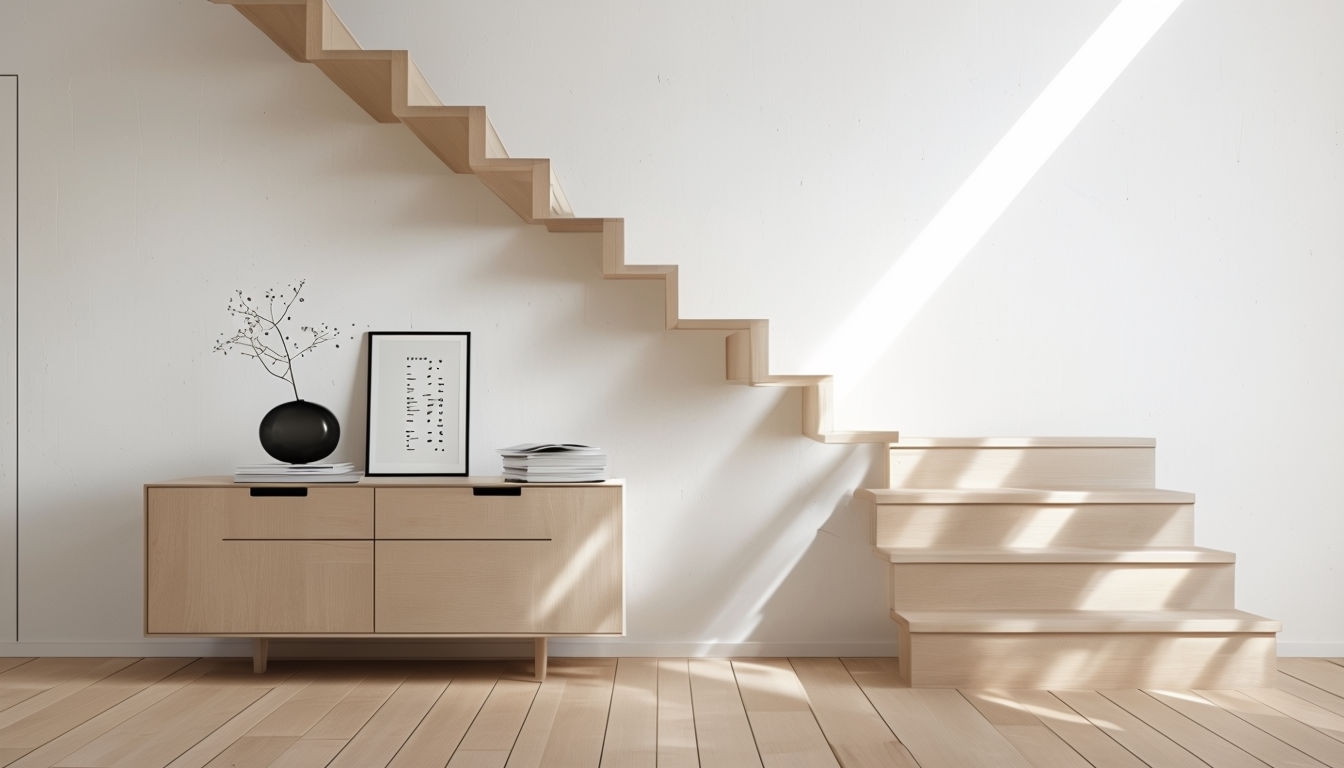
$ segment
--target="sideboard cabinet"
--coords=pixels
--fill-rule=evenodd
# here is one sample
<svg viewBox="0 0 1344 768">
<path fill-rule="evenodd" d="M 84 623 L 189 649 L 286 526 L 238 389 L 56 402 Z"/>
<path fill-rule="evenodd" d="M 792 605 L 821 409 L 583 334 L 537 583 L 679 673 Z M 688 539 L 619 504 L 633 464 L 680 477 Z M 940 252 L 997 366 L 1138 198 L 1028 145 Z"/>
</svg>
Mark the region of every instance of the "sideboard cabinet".
<svg viewBox="0 0 1344 768">
<path fill-rule="evenodd" d="M 145 485 L 145 631 L 148 636 L 240 636 L 252 638 L 254 669 L 265 670 L 268 639 L 306 637 L 518 637 L 534 639 L 537 677 L 544 675 L 548 636 L 617 636 L 625 634 L 622 483 L 547 485 L 506 483 L 497 478 L 367 478 L 356 484 L 235 484 L 227 478 L 202 478 Z"/>
</svg>

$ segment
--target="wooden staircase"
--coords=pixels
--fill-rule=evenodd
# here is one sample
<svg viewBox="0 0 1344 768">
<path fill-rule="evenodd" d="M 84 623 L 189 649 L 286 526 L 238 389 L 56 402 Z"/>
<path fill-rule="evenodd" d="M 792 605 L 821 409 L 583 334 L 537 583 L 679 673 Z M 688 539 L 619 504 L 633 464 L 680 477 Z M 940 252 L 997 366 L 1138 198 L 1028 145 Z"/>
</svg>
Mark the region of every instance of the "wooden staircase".
<svg viewBox="0 0 1344 768">
<path fill-rule="evenodd" d="M 453 172 L 474 174 L 526 223 L 544 225 L 551 232 L 600 234 L 604 278 L 664 280 L 667 329 L 725 332 L 725 375 L 728 382 L 757 386 L 789 386 L 802 388 L 802 433 L 824 443 L 891 443 L 889 488 L 861 492 L 875 504 L 876 546 L 891 563 L 893 617 L 898 623 L 902 672 L 913 685 L 997 685 L 1031 687 L 1239 687 L 1263 684 L 1272 667 L 1278 623 L 1231 610 L 1233 555 L 1193 548 L 1191 496 L 1153 489 L 1153 441 L 999 440 L 905 440 L 893 431 L 835 430 L 831 377 L 772 375 L 768 358 L 769 321 L 762 319 L 691 319 L 679 317 L 677 266 L 626 264 L 622 218 L 576 218 L 547 158 L 510 158 L 483 106 L 444 106 L 405 51 L 364 50 L 324 0 L 210 0 L 234 7 L 296 61 L 313 63 L 378 122 L 404 124 Z"/>
<path fill-rule="evenodd" d="M 725 332 L 725 372 L 729 382 L 757 386 L 786 386 L 803 388 L 802 432 L 823 443 L 885 443 L 899 438 L 897 431 L 842 431 L 834 429 L 831 376 L 773 376 L 769 371 L 769 321 L 764 319 L 686 319 L 679 316 L 678 269 L 675 265 L 625 264 L 623 218 L 576 218 L 548 159 L 510 157 L 482 106 L 444 106 L 405 50 L 364 50 L 325 0 L 210 0 L 233 6 L 294 60 L 314 64 L 377 122 L 405 124 L 450 170 L 475 175 L 527 223 L 545 225 L 550 232 L 601 234 L 603 275 L 606 279 L 657 279 L 665 282 L 665 324 L 668 329 Z"/>
<path fill-rule="evenodd" d="M 973 688 L 1192 688 L 1253 687 L 1267 685 L 1275 669 L 1277 623 L 1233 609 L 1235 555 L 1193 545 L 1193 495 L 1154 488 L 1155 442 L 1141 439 L 912 439 L 891 445 L 888 488 L 860 492 L 873 503 L 877 551 L 890 563 L 891 614 L 898 626 L 901 675 L 910 685 Z"/>
</svg>

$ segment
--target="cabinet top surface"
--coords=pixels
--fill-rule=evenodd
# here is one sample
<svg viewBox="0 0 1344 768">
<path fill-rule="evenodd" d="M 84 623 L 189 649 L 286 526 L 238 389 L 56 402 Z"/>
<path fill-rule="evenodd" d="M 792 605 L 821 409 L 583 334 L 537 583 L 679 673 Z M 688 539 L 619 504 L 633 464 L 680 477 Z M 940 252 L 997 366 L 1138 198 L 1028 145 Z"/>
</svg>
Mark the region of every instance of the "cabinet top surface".
<svg viewBox="0 0 1344 768">
<path fill-rule="evenodd" d="M 146 488 L 163 487 L 295 487 L 366 488 L 389 487 L 419 487 L 442 488 L 467 487 L 598 487 L 621 486 L 625 483 L 620 478 L 597 482 L 565 483 L 510 482 L 499 476 L 442 477 L 438 476 L 389 476 L 363 477 L 357 482 L 320 482 L 314 483 L 292 482 L 265 483 L 235 482 L 229 476 L 202 476 L 147 483 Z"/>
</svg>

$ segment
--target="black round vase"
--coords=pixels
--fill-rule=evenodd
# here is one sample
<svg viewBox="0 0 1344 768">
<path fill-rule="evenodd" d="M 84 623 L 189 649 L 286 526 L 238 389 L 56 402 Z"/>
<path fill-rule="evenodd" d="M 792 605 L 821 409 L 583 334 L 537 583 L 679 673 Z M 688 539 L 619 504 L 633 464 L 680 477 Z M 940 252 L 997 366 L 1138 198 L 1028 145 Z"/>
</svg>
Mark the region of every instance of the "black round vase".
<svg viewBox="0 0 1344 768">
<path fill-rule="evenodd" d="M 260 424 L 259 435 L 262 446 L 268 455 L 282 462 L 294 464 L 308 463 L 325 458 L 334 451 L 339 441 L 340 431 L 338 421 L 332 412 L 319 404 L 301 400 L 296 400 L 278 405 L 266 414 Z"/>
</svg>

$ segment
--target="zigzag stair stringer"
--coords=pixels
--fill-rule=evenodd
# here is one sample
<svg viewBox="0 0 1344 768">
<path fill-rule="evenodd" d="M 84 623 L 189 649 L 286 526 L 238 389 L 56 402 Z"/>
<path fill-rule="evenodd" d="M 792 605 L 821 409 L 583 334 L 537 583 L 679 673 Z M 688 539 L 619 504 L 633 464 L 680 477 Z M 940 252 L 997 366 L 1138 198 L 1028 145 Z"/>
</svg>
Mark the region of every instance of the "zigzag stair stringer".
<svg viewBox="0 0 1344 768">
<path fill-rule="evenodd" d="M 659 279 L 665 283 L 665 326 L 673 330 L 725 331 L 725 375 L 729 382 L 755 386 L 802 387 L 802 432 L 810 438 L 827 443 L 891 443 L 900 439 L 896 431 L 835 431 L 832 377 L 774 375 L 768 370 L 769 322 L 763 319 L 713 319 L 679 317 L 679 278 L 677 265 L 626 264 L 623 218 L 576 218 L 547 158 L 511 158 L 482 106 L 453 106 L 443 104 L 405 50 L 364 50 L 325 0 L 210 0 L 236 9 L 294 60 L 314 64 L 377 122 L 404 124 L 453 172 L 474 174 L 526 223 L 545 225 L 550 232 L 600 233 L 602 246 L 602 275 L 608 279 Z"/>
</svg>

